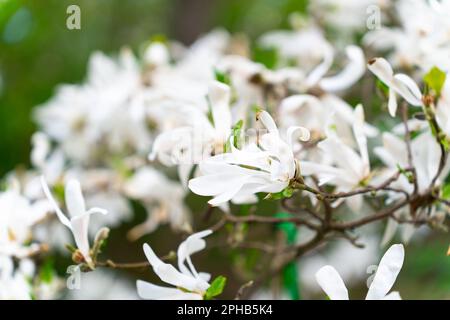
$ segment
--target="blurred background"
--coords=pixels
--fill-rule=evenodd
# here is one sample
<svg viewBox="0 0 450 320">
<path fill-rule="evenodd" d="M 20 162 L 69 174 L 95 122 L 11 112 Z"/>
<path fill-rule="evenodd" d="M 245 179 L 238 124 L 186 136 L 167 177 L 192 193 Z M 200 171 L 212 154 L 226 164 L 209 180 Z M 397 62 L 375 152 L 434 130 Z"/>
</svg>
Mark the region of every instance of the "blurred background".
<svg viewBox="0 0 450 320">
<path fill-rule="evenodd" d="M 83 81 L 86 71 L 86 64 L 91 53 L 97 49 L 112 55 L 125 45 L 137 51 L 142 43 L 159 34 L 189 44 L 200 35 L 216 27 L 223 27 L 233 33 L 243 32 L 254 39 L 266 31 L 288 27 L 288 14 L 295 12 L 304 13 L 307 6 L 307 0 L 94 0 L 69 1 L 65 0 L 0 0 L 0 176 L 20 165 L 29 166 L 30 138 L 35 128 L 31 115 L 32 108 L 44 102 L 53 95 L 56 86 L 61 83 L 77 83 Z M 448 234 L 441 234 L 430 239 L 419 240 L 407 249 L 406 261 L 396 286 L 404 298 L 450 298 L 450 258 L 445 256 L 448 244 Z M 207 271 L 209 265 L 212 270 L 227 272 L 227 266 L 214 256 L 220 256 L 220 250 L 213 250 L 200 256 L 199 264 Z M 66 9 L 72 3 L 81 7 L 81 30 L 67 30 L 66 25 Z M 113 240 L 117 245 L 111 255 L 120 259 L 120 253 L 129 250 L 129 244 Z M 362 283 L 354 289 L 353 296 L 364 296 L 366 284 Z M 133 260 L 133 256 L 141 256 L 141 247 L 132 245 L 134 252 L 128 252 L 128 260 Z M 174 242 L 169 241 L 161 246 L 161 254 L 174 248 Z M 228 298 L 232 296 L 239 284 L 231 282 L 227 289 Z M 163 228 L 144 240 L 161 237 L 167 230 Z M 377 256 L 374 263 L 379 261 Z"/>
</svg>

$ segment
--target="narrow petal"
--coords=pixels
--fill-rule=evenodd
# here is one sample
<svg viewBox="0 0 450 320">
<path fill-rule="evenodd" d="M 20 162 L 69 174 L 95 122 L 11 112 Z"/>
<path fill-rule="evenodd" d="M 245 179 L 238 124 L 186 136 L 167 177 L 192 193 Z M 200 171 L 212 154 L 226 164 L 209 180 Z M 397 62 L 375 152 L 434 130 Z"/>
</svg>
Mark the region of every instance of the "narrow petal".
<svg viewBox="0 0 450 320">
<path fill-rule="evenodd" d="M 143 299 L 154 300 L 202 300 L 202 296 L 198 294 L 194 293 L 184 292 L 182 290 L 175 288 L 171 288 L 159 286 L 141 280 L 137 280 L 136 284 L 137 288 L 138 295 Z"/>
<path fill-rule="evenodd" d="M 393 117 L 395 117 L 398 106 L 397 102 L 397 98 L 394 90 L 393 89 L 389 89 L 388 108 L 389 114 Z"/>
<path fill-rule="evenodd" d="M 392 292 L 385 296 L 382 300 L 402 300 L 401 296 L 400 296 L 399 292 L 393 291 L 395 292 Z"/>
<path fill-rule="evenodd" d="M 67 209 L 71 218 L 75 217 L 82 214 L 86 212 L 85 202 L 82 194 L 80 182 L 76 180 L 70 180 L 66 183 L 65 190 L 65 200 Z"/>
<path fill-rule="evenodd" d="M 404 256 L 404 248 L 402 244 L 397 244 L 390 247 L 381 260 L 374 278 L 366 297 L 366 300 L 374 300 L 383 299 L 387 294 L 392 287 L 400 271 L 403 264 Z"/>
<path fill-rule="evenodd" d="M 211 234 L 212 234 L 212 230 L 204 230 L 206 231 L 199 232 L 191 235 L 184 241 L 179 245 L 177 252 L 178 262 L 178 266 L 181 272 L 188 275 L 199 276 L 192 264 L 190 257 L 193 254 L 198 252 L 202 250 L 206 247 L 206 243 L 203 238 Z M 189 271 L 185 265 L 186 259 L 191 270 Z"/>
<path fill-rule="evenodd" d="M 383 58 L 375 58 L 371 60 L 370 60 L 368 64 L 368 69 L 384 83 L 388 86 L 390 87 L 391 86 L 394 74 L 393 70 L 391 66 L 388 61 L 387 61 Z"/>
<path fill-rule="evenodd" d="M 348 292 L 346 287 L 342 279 L 336 269 L 328 265 L 323 267 L 317 272 L 315 276 L 318 283 L 323 290 L 331 300 L 349 300 Z"/>
<path fill-rule="evenodd" d="M 261 121 L 261 122 L 267 130 L 271 133 L 278 133 L 278 130 L 274 120 L 273 119 L 269 113 L 265 111 L 261 111 L 257 116 L 257 119 Z"/>
<path fill-rule="evenodd" d="M 40 180 L 45 195 L 55 211 L 57 215 L 57 216 L 61 223 L 71 229 L 71 224 L 69 220 L 59 207 L 50 191 L 46 181 L 44 177 L 42 176 L 41 176 Z"/>
<path fill-rule="evenodd" d="M 175 286 L 187 289 L 192 291 L 199 290 L 198 285 L 198 281 L 194 278 L 181 273 L 177 270 L 172 265 L 165 263 L 159 259 L 151 248 L 148 244 L 144 244 L 144 252 L 148 260 L 152 266 L 154 271 L 162 281 Z"/>
<path fill-rule="evenodd" d="M 342 90 L 346 89 L 350 87 L 357 81 L 361 78 L 365 71 L 365 60 L 363 51 L 359 47 L 355 46 L 348 46 L 346 49 L 347 56 L 349 61 L 345 68 L 341 72 L 334 76 L 322 79 L 319 83 L 320 87 L 324 90 L 329 92 L 333 92 Z"/>
</svg>

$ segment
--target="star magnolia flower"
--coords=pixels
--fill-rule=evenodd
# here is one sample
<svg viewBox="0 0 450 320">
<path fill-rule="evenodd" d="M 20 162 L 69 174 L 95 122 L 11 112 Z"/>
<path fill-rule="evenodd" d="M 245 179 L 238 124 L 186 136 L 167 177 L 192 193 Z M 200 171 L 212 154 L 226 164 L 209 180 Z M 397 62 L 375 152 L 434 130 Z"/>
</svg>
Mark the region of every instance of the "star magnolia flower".
<svg viewBox="0 0 450 320">
<path fill-rule="evenodd" d="M 366 300 L 402 300 L 398 292 L 392 292 L 388 294 L 389 291 L 392 287 L 402 267 L 404 259 L 404 250 L 403 245 L 397 244 L 390 247 L 381 260 L 367 294 L 366 296 Z M 334 267 L 328 265 L 321 268 L 316 274 L 316 279 L 321 288 L 322 288 L 331 300 L 349 300 L 348 290 L 339 274 Z"/>
<path fill-rule="evenodd" d="M 137 288 L 138 294 L 142 299 L 161 300 L 202 300 L 204 295 L 209 287 L 209 283 L 210 275 L 205 273 L 198 273 L 192 263 L 191 259 L 191 255 L 204 249 L 206 245 L 204 238 L 213 232 L 210 230 L 206 230 L 191 235 L 179 245 L 177 253 L 178 259 L 178 270 L 170 264 L 165 263 L 159 259 L 148 244 L 144 244 L 144 252 L 154 271 L 162 281 L 177 287 L 178 288 L 162 287 L 140 280 L 137 281 Z"/>
<path fill-rule="evenodd" d="M 290 127 L 287 132 L 288 142 L 282 139 L 275 123 L 269 113 L 262 111 L 257 117 L 269 132 L 260 137 L 259 144 L 250 143 L 241 150 L 235 148 L 231 142 L 232 152 L 219 155 L 207 159 L 200 163 L 200 171 L 203 175 L 189 181 L 189 188 L 196 194 L 215 197 L 207 202 L 215 207 L 232 199 L 236 202 L 250 201 L 258 192 L 276 193 L 281 191 L 288 186 L 291 180 L 298 174 L 297 165 L 292 149 L 292 137 L 298 130 L 300 134 L 299 139 L 305 141 L 309 140 L 309 131 L 302 127 Z"/>
<path fill-rule="evenodd" d="M 334 166 L 322 164 L 317 164 L 310 161 L 304 161 L 302 164 L 302 172 L 307 175 L 314 174 L 318 176 L 320 184 L 330 183 L 336 185 L 337 189 L 336 192 L 347 192 L 359 186 L 367 180 L 370 176 L 370 165 L 367 146 L 367 139 L 364 130 L 364 111 L 362 105 L 358 105 L 354 112 L 353 135 L 357 145 L 359 153 L 340 138 L 334 131 L 328 130 L 328 138 L 320 142 L 318 146 L 323 152 L 325 156 L 329 156 Z M 348 205 L 356 212 L 361 206 L 363 197 L 360 195 L 356 195 L 345 200 Z M 341 201 L 337 201 L 333 204 L 338 205 Z"/>
<path fill-rule="evenodd" d="M 391 116 L 395 116 L 397 108 L 397 99 L 396 95 L 398 94 L 404 98 L 408 103 L 414 106 L 422 106 L 422 95 L 420 90 L 416 83 L 408 76 L 404 74 L 395 74 L 389 62 L 382 58 L 374 58 L 368 62 L 368 69 L 378 77 L 383 83 L 389 87 L 389 94 L 388 109 Z"/>
<path fill-rule="evenodd" d="M 90 254 L 90 247 L 88 237 L 88 231 L 90 215 L 96 213 L 107 214 L 106 210 L 96 207 L 86 210 L 85 203 L 80 184 L 77 180 L 70 180 L 66 183 L 65 190 L 65 200 L 67 209 L 69 213 L 70 219 L 62 212 L 51 193 L 44 177 L 41 177 L 41 183 L 45 194 L 57 215 L 57 216 L 61 223 L 67 227 L 72 231 L 77 247 L 87 263 L 91 266 L 92 262 Z"/>
</svg>

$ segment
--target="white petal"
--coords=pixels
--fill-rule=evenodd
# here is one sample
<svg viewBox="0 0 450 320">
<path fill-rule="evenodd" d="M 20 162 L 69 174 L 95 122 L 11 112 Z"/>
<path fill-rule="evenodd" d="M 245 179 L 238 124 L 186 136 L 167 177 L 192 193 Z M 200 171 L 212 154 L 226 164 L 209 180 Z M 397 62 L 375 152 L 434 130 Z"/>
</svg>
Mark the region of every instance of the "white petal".
<svg viewBox="0 0 450 320">
<path fill-rule="evenodd" d="M 83 195 L 82 194 L 80 182 L 76 180 L 70 180 L 66 183 L 65 190 L 65 199 L 67 210 L 68 208 L 69 216 L 72 218 L 82 214 L 86 212 L 86 209 Z"/>
<path fill-rule="evenodd" d="M 229 107 L 230 99 L 230 88 L 225 84 L 221 83 L 215 80 L 209 87 L 209 99 L 211 104 L 213 120 L 214 120 L 214 126 L 218 132 L 222 135 L 222 138 L 226 138 L 231 128 L 231 115 Z"/>
<path fill-rule="evenodd" d="M 91 260 L 89 251 L 90 249 L 88 237 L 89 215 L 80 215 L 71 219 L 72 232 L 76 243 L 77 247 L 80 251 L 87 262 L 90 262 Z"/>
<path fill-rule="evenodd" d="M 391 86 L 394 74 L 393 70 L 391 66 L 388 61 L 387 61 L 383 58 L 375 58 L 370 61 L 368 65 L 368 69 L 373 73 L 384 83 L 388 86 L 390 87 Z"/>
<path fill-rule="evenodd" d="M 381 260 L 374 278 L 366 297 L 366 300 L 376 300 L 384 298 L 392 287 L 400 271 L 403 264 L 404 256 L 404 248 L 402 244 L 397 244 L 390 247 Z"/>
<path fill-rule="evenodd" d="M 71 224 L 69 220 L 61 210 L 59 207 L 50 191 L 46 181 L 44 177 L 42 175 L 40 179 L 44 193 L 55 211 L 60 222 L 69 228 L 71 228 Z"/>
<path fill-rule="evenodd" d="M 365 71 L 365 60 L 363 52 L 360 47 L 354 46 L 350 46 L 346 48 L 347 58 L 348 56 L 349 61 L 345 68 L 338 74 L 332 77 L 325 78 L 320 81 L 319 84 L 322 89 L 329 92 L 333 92 L 342 90 L 348 88 L 361 78 Z"/>
<path fill-rule="evenodd" d="M 411 104 L 415 106 L 422 106 L 422 95 L 420 90 L 414 80 L 413 80 L 408 76 L 404 74 L 396 74 L 394 77 L 394 83 L 397 85 L 393 87 L 396 88 L 397 93 L 399 94 L 406 100 Z"/>
<path fill-rule="evenodd" d="M 348 292 L 346 287 L 342 279 L 336 269 L 328 265 L 321 268 L 315 275 L 317 281 L 320 286 L 331 300 L 349 300 Z"/>
<path fill-rule="evenodd" d="M 152 266 L 154 271 L 158 276 L 161 280 L 169 284 L 189 290 L 193 291 L 199 289 L 197 285 L 197 280 L 192 277 L 187 276 L 175 269 L 172 265 L 165 263 L 159 259 L 151 248 L 148 244 L 144 244 L 144 252 L 148 260 Z"/>
<path fill-rule="evenodd" d="M 392 292 L 385 296 L 382 300 L 402 300 L 401 296 L 400 296 L 399 292 L 393 291 L 395 292 Z"/>
<path fill-rule="evenodd" d="M 273 119 L 269 113 L 265 111 L 261 111 L 257 116 L 257 119 L 260 120 L 267 130 L 272 133 L 278 133 L 278 130 L 274 120 Z"/>
<path fill-rule="evenodd" d="M 202 300 L 202 296 L 198 294 L 185 292 L 179 289 L 173 288 L 169 288 L 155 285 L 138 279 L 136 283 L 138 295 L 143 299 L 154 300 Z"/>
<path fill-rule="evenodd" d="M 202 250 L 206 247 L 206 243 L 203 238 L 213 233 L 211 230 L 204 230 L 206 231 L 199 232 L 191 235 L 184 241 L 179 245 L 177 252 L 178 262 L 178 266 L 181 272 L 188 275 L 199 276 L 192 264 L 190 257 L 193 254 L 198 252 Z M 191 270 L 189 271 L 185 265 L 186 259 Z"/>
<path fill-rule="evenodd" d="M 397 98 L 394 89 L 389 89 L 389 90 L 388 109 L 389 113 L 392 117 L 395 117 L 398 106 L 397 102 Z"/>
</svg>

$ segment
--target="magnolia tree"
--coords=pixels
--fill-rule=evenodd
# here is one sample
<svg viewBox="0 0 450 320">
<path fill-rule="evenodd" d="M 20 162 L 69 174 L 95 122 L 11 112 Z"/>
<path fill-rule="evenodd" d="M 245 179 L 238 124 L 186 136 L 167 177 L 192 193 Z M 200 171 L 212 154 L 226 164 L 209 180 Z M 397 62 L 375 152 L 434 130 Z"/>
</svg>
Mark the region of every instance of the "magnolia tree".
<svg viewBox="0 0 450 320">
<path fill-rule="evenodd" d="M 138 55 L 126 48 L 113 58 L 97 52 L 90 58 L 86 80 L 81 84 L 59 86 L 53 99 L 34 110 L 38 131 L 32 136 L 31 169 L 17 170 L 5 176 L 0 198 L 0 298 L 27 299 L 47 299 L 63 297 L 106 298 L 115 291 L 114 298 L 175 299 L 219 299 L 231 274 L 240 286 L 229 298 L 270 298 L 274 287 L 282 287 L 281 296 L 299 299 L 299 280 L 324 290 L 316 297 L 350 299 L 342 278 L 331 264 L 350 269 L 353 264 L 364 270 L 377 253 L 363 247 L 369 243 L 387 250 L 368 285 L 367 299 L 400 299 L 401 293 L 390 291 L 403 264 L 405 252 L 420 226 L 424 233 L 445 231 L 450 204 L 449 172 L 450 122 L 450 80 L 446 77 L 450 67 L 450 1 L 342 1 L 327 0 L 311 3 L 307 16 L 292 15 L 292 30 L 276 30 L 263 35 L 253 43 L 222 30 L 214 30 L 187 47 L 169 40 L 152 40 Z M 140 261 L 130 261 L 122 248 L 141 247 L 142 240 L 165 225 L 164 232 L 185 238 L 176 249 L 161 253 L 157 242 L 144 243 Z M 215 259 L 207 251 L 214 247 L 239 253 L 218 268 L 214 262 L 196 266 L 210 273 L 198 272 L 190 257 L 203 250 L 204 263 Z M 69 254 L 73 262 L 65 265 L 71 275 L 58 275 L 46 257 Z M 152 281 L 127 282 L 121 275 L 136 268 Z M 295 262 L 319 257 L 306 280 Z M 343 239 L 359 250 L 333 246 L 323 259 L 323 249 L 336 239 Z M 120 237 L 123 257 L 104 254 L 115 251 L 109 233 Z M 368 7 L 384 24 L 369 25 Z M 137 206 L 146 212 L 145 219 L 134 219 Z M 403 243 L 385 249 L 395 238 Z M 91 288 L 87 295 L 77 295 L 84 287 Z M 327 37 L 330 28 L 339 36 Z M 274 285 L 279 275 L 284 284 Z"/>
</svg>

